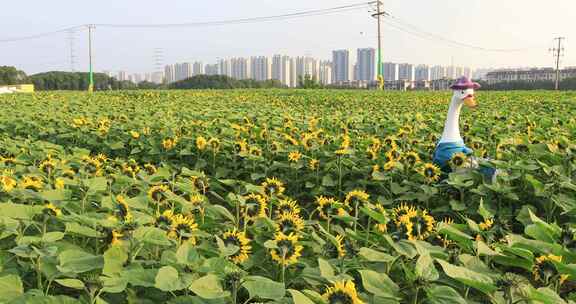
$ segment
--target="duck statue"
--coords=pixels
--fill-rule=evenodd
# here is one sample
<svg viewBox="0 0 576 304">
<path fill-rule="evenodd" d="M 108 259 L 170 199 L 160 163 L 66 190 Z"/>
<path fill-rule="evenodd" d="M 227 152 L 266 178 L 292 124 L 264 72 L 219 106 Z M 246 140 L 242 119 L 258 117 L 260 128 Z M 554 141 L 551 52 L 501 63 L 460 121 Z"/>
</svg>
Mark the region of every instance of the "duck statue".
<svg viewBox="0 0 576 304">
<path fill-rule="evenodd" d="M 471 81 L 468 77 L 460 77 L 456 83 L 450 86 L 453 91 L 453 95 L 449 107 L 442 135 L 436 146 L 433 156 L 433 163 L 440 168 L 444 174 L 452 172 L 452 168 L 450 162 L 456 154 L 465 155 L 467 161 L 462 167 L 469 169 L 476 169 L 482 173 L 488 180 L 494 180 L 497 174 L 496 170 L 490 167 L 479 165 L 479 159 L 473 156 L 473 150 L 465 145 L 460 133 L 459 125 L 460 113 L 463 106 L 466 106 L 472 109 L 476 108 L 478 105 L 475 99 L 475 90 L 481 87 L 479 84 Z"/>
</svg>

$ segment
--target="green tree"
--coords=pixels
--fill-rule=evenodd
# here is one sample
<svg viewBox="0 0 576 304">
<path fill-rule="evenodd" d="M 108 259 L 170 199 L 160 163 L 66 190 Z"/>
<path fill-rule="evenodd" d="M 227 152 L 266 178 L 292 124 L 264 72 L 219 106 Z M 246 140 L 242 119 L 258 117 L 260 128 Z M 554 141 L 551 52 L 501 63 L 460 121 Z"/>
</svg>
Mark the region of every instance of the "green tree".
<svg viewBox="0 0 576 304">
<path fill-rule="evenodd" d="M 18 70 L 14 67 L 10 66 L 0 66 L 0 85 L 8 85 L 23 84 L 28 82 L 28 78 L 26 74 L 22 71 Z"/>
</svg>

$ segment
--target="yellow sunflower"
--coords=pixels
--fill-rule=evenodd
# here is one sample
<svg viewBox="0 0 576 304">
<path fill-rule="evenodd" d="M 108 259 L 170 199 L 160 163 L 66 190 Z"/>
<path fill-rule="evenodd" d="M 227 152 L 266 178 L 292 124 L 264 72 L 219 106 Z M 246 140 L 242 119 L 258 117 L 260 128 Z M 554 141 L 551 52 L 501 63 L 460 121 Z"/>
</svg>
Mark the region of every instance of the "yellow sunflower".
<svg viewBox="0 0 576 304">
<path fill-rule="evenodd" d="M 311 170 L 317 170 L 319 167 L 319 162 L 320 164 L 319 160 L 315 159 L 310 159 L 308 163 L 308 168 Z"/>
<path fill-rule="evenodd" d="M 165 138 L 162 142 L 162 147 L 166 150 L 168 151 L 173 149 L 177 144 L 178 143 L 178 139 L 176 138 Z"/>
<path fill-rule="evenodd" d="M 439 180 L 440 178 L 441 171 L 436 165 L 429 163 L 425 163 L 420 173 L 425 179 L 428 183 L 435 182 Z"/>
<path fill-rule="evenodd" d="M 300 208 L 297 201 L 290 198 L 282 198 L 284 199 L 280 199 L 276 205 L 276 207 L 275 211 L 276 215 L 280 215 L 287 212 L 289 213 L 293 213 L 299 215 L 300 213 Z"/>
<path fill-rule="evenodd" d="M 236 264 L 240 264 L 247 260 L 251 251 L 250 241 L 243 232 L 238 232 L 235 228 L 234 230 L 225 232 L 222 237 L 223 241 L 226 246 L 231 245 L 236 246 L 240 249 L 235 253 L 227 257 Z"/>
<path fill-rule="evenodd" d="M 196 139 L 196 145 L 197 149 L 201 151 L 205 150 L 205 149 L 207 145 L 207 141 L 204 137 L 200 136 L 199 135 Z"/>
<path fill-rule="evenodd" d="M 329 218 L 333 213 L 333 205 L 337 203 L 337 199 L 321 196 L 317 197 L 316 196 L 316 201 L 318 214 L 321 219 L 329 219 Z"/>
<path fill-rule="evenodd" d="M 302 155 L 299 151 L 293 151 L 289 153 L 288 158 L 289 161 L 295 163 L 299 161 L 301 159 Z"/>
<path fill-rule="evenodd" d="M 568 279 L 568 275 L 559 275 L 555 266 L 554 263 L 561 263 L 563 258 L 560 256 L 550 254 L 546 255 L 543 255 L 536 258 L 532 271 L 533 277 L 535 281 L 540 283 L 549 284 L 551 278 L 557 276 L 560 284 L 564 283 Z"/>
<path fill-rule="evenodd" d="M 271 256 L 274 261 L 281 265 L 286 266 L 294 264 L 298 262 L 298 258 L 302 255 L 303 246 L 299 244 L 297 235 L 292 233 L 288 235 L 281 233 L 277 233 L 274 239 L 277 248 L 271 248 L 270 251 Z"/>
<path fill-rule="evenodd" d="M 297 214 L 289 212 L 283 212 L 275 221 L 276 231 L 286 234 L 293 233 L 298 233 L 303 230 L 305 225 L 303 219 Z"/>
<path fill-rule="evenodd" d="M 364 304 L 364 302 L 359 298 L 356 290 L 355 285 L 350 279 L 346 281 L 341 281 L 337 282 L 332 286 L 327 288 L 326 292 L 322 296 L 323 300 L 328 304 Z"/>
<path fill-rule="evenodd" d="M 420 163 L 420 158 L 417 152 L 411 151 L 409 152 L 407 152 L 403 157 L 404 163 L 410 167 L 413 167 Z"/>
<path fill-rule="evenodd" d="M 124 235 L 120 232 L 116 230 L 112 230 L 111 234 L 111 238 L 110 245 L 114 246 L 121 245 L 122 243 L 122 238 Z"/>
<path fill-rule="evenodd" d="M 51 203 L 47 203 L 49 204 L 44 205 L 43 213 L 52 216 L 58 216 L 62 215 L 62 213 L 61 209 L 57 207 L 53 204 Z"/>
<path fill-rule="evenodd" d="M 354 190 L 347 193 L 344 202 L 345 205 L 350 206 L 354 205 L 358 203 L 365 203 L 369 202 L 369 194 L 362 190 Z"/>
<path fill-rule="evenodd" d="M 53 171 L 54 170 L 57 163 L 56 160 L 54 160 L 49 157 L 49 158 L 41 162 L 38 169 L 46 174 L 50 175 Z"/>
<path fill-rule="evenodd" d="M 388 230 L 388 225 L 384 223 L 378 223 L 374 225 L 375 230 L 381 233 L 386 233 Z M 375 207 L 376 211 L 382 215 L 386 218 L 388 218 L 388 213 L 384 207 L 380 204 L 376 204 Z"/>
<path fill-rule="evenodd" d="M 267 206 L 267 202 L 265 197 L 259 194 L 252 193 L 244 197 L 245 202 L 243 208 L 242 208 L 245 219 L 249 221 L 253 221 L 257 219 L 257 218 L 266 217 Z"/>
<path fill-rule="evenodd" d="M 38 177 L 34 176 L 24 176 L 23 180 L 20 183 L 20 187 L 23 189 L 38 191 L 42 189 L 43 185 L 42 179 Z"/>
<path fill-rule="evenodd" d="M 486 230 L 490 229 L 493 225 L 494 224 L 494 220 L 490 218 L 489 219 L 485 219 L 482 223 L 479 224 L 479 228 L 482 230 Z"/>
<path fill-rule="evenodd" d="M 461 152 L 460 152 L 453 154 L 449 162 L 451 167 L 454 168 L 460 168 L 464 167 L 467 158 L 465 154 Z"/>
<path fill-rule="evenodd" d="M 264 193 L 269 197 L 275 195 L 277 196 L 282 194 L 285 190 L 284 184 L 281 181 L 274 177 L 270 178 L 266 178 L 266 179 L 261 185 L 264 189 Z"/>
<path fill-rule="evenodd" d="M 220 140 L 217 138 L 212 137 L 212 138 L 209 139 L 207 144 L 213 152 L 215 152 L 219 151 L 220 145 Z"/>
<path fill-rule="evenodd" d="M 7 169 L 5 170 L 4 170 L 2 175 L 0 175 L 0 183 L 2 186 L 2 190 L 5 192 L 9 192 L 15 188 L 17 184 L 16 180 L 12 177 L 14 171 Z"/>
<path fill-rule="evenodd" d="M 162 203 L 166 200 L 168 196 L 169 188 L 167 185 L 154 185 L 148 190 L 147 194 L 148 198 L 154 202 L 158 203 Z"/>
<path fill-rule="evenodd" d="M 427 210 L 422 210 L 415 213 L 411 213 L 404 215 L 399 218 L 400 222 L 405 230 L 405 233 L 408 240 L 424 240 L 434 231 L 435 227 L 435 219 L 428 214 Z"/>
<path fill-rule="evenodd" d="M 168 235 L 170 237 L 177 240 L 190 242 L 194 245 L 196 244 L 196 240 L 192 233 L 197 230 L 198 225 L 195 222 L 193 218 L 180 214 L 176 214 L 173 218 L 171 230 Z"/>
<path fill-rule="evenodd" d="M 174 215 L 172 210 L 165 210 L 162 214 L 158 214 L 155 218 L 154 223 L 155 226 L 161 229 L 166 231 L 170 231 L 172 227 L 174 219 Z"/>
<path fill-rule="evenodd" d="M 135 139 L 139 139 L 140 137 L 140 133 L 136 131 L 131 131 L 129 132 L 132 138 Z"/>
<path fill-rule="evenodd" d="M 125 199 L 122 195 L 117 195 L 116 198 L 117 205 L 115 211 L 119 218 L 124 221 L 127 222 L 131 222 L 133 218 L 128 205 Z"/>
<path fill-rule="evenodd" d="M 401 223 L 400 218 L 405 215 L 415 216 L 416 212 L 417 212 L 415 207 L 404 203 L 401 203 L 400 205 L 392 209 L 392 218 L 393 218 L 396 225 L 399 226 Z"/>
<path fill-rule="evenodd" d="M 149 163 L 148 163 L 144 165 L 144 168 L 149 175 L 152 175 L 156 173 L 157 171 L 157 170 L 156 166 L 153 165 Z"/>
<path fill-rule="evenodd" d="M 344 238 L 342 235 L 338 235 L 335 237 L 336 243 L 336 247 L 338 255 L 338 258 L 343 258 L 346 256 L 347 252 L 344 245 Z"/>
</svg>

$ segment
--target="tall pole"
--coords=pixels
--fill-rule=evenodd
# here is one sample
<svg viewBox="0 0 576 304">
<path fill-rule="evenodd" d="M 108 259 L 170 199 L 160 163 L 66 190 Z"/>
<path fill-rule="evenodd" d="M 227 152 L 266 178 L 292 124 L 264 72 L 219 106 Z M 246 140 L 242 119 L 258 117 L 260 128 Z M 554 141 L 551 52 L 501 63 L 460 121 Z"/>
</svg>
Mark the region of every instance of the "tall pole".
<svg viewBox="0 0 576 304">
<path fill-rule="evenodd" d="M 94 88 L 93 67 L 92 62 L 92 30 L 94 27 L 94 25 L 88 25 L 89 41 L 89 85 L 88 90 L 89 92 L 93 92 Z"/>
<path fill-rule="evenodd" d="M 376 16 L 377 20 L 377 34 L 378 48 L 377 71 L 377 77 L 379 84 L 379 89 L 383 91 L 384 85 L 383 72 L 382 59 L 382 55 L 381 22 L 381 17 L 384 13 L 382 10 L 382 2 L 379 0 L 376 1 L 377 5 L 377 13 L 372 16 Z"/>
<path fill-rule="evenodd" d="M 554 54 L 555 60 L 556 69 L 555 84 L 555 90 L 559 90 L 560 70 L 560 58 L 564 49 L 562 47 L 562 41 L 566 38 L 562 37 L 558 37 L 553 40 L 557 40 L 558 42 L 557 48 L 553 48 L 552 50 Z"/>
</svg>

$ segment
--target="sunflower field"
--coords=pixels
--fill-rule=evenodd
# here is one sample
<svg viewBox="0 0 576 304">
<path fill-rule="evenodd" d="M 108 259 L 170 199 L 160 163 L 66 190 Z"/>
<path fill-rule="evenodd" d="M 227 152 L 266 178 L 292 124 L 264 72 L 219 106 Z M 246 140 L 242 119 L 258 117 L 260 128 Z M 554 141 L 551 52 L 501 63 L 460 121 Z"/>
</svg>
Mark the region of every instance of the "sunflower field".
<svg viewBox="0 0 576 304">
<path fill-rule="evenodd" d="M 444 173 L 431 163 L 432 154 L 443 127 L 450 98 L 449 92 L 416 92 L 408 93 L 314 90 L 253 90 L 101 92 L 91 94 L 58 92 L 0 96 L 0 303 L 193 303 L 197 304 L 258 303 L 333 304 L 410 303 L 576 303 L 576 93 L 528 92 L 478 92 L 479 109 L 461 113 L 460 129 L 466 143 L 485 164 L 502 172 L 495 181 L 487 181 L 477 171 L 460 169 L 467 157 L 459 154 L 450 161 L 454 173 Z"/>
</svg>

